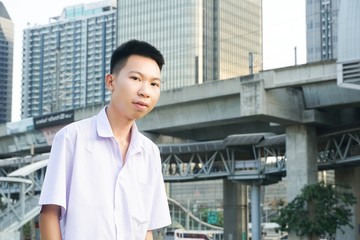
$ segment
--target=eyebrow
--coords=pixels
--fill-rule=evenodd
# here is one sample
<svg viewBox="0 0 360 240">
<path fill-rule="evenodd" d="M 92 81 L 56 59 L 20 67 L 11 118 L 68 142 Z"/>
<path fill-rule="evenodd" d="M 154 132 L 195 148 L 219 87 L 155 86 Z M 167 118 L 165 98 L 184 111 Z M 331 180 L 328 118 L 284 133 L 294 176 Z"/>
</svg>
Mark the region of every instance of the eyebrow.
<svg viewBox="0 0 360 240">
<path fill-rule="evenodd" d="M 143 77 L 144 77 L 144 74 L 140 73 L 142 72 L 134 71 L 129 71 L 129 74 L 133 73 L 138 74 Z M 156 77 L 155 77 L 151 79 L 154 80 L 162 81 L 160 78 Z"/>
</svg>

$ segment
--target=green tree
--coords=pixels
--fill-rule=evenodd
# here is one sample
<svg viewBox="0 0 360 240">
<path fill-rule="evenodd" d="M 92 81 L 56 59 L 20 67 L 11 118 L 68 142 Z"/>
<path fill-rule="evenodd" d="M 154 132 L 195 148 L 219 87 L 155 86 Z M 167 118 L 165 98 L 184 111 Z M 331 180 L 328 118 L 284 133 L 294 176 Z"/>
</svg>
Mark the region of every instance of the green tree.
<svg viewBox="0 0 360 240">
<path fill-rule="evenodd" d="M 27 223 L 22 227 L 23 239 L 26 240 L 31 240 L 32 231 L 31 228 L 31 221 Z"/>
<path fill-rule="evenodd" d="M 299 236 L 307 236 L 314 238 L 325 235 L 334 236 L 337 229 L 344 231 L 341 227 L 346 225 L 352 227 L 351 220 L 352 213 L 351 208 L 352 205 L 356 204 L 356 197 L 345 187 L 336 186 L 331 184 L 326 184 L 323 182 L 319 182 L 320 183 L 306 185 L 298 196 L 286 206 L 280 210 L 279 215 L 275 221 L 279 224 L 282 231 L 294 232 Z"/>
</svg>

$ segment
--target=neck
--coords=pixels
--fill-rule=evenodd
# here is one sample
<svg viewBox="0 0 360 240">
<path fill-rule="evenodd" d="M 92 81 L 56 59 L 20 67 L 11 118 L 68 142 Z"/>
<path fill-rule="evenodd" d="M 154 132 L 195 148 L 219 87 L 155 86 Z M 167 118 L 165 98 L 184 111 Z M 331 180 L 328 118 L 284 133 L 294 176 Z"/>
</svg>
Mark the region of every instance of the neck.
<svg viewBox="0 0 360 240">
<path fill-rule="evenodd" d="M 115 138 L 118 142 L 126 142 L 130 140 L 131 134 L 131 129 L 134 123 L 134 120 L 129 120 L 123 117 L 124 116 L 119 116 L 111 107 L 111 105 L 109 105 L 106 110 L 107 116 L 109 120 L 110 125 Z"/>
</svg>

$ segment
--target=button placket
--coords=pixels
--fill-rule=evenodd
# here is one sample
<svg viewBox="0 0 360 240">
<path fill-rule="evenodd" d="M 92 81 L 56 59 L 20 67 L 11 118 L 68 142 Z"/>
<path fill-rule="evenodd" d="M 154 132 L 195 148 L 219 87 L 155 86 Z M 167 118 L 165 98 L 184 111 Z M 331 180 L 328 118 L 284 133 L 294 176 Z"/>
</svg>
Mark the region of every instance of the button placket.
<svg viewBox="0 0 360 240">
<path fill-rule="evenodd" d="M 121 182 L 122 162 L 121 153 L 119 145 L 116 140 L 112 137 L 112 142 L 116 150 L 116 159 L 114 160 L 118 161 L 119 166 L 115 185 L 114 194 L 114 225 L 115 223 L 117 239 L 121 239 L 121 219 L 121 188 L 120 184 Z"/>
</svg>

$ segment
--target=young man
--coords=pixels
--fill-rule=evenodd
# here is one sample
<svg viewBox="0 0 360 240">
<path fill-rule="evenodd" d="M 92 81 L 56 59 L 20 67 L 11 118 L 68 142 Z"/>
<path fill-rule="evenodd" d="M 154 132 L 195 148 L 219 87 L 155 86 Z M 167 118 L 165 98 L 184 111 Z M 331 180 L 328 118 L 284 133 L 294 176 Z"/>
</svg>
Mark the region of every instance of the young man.
<svg viewBox="0 0 360 240">
<path fill-rule="evenodd" d="M 161 71 L 164 61 L 160 52 L 148 43 L 135 40 L 131 40 L 118 47 L 112 55 L 110 73 L 105 77 L 106 87 L 111 93 L 110 103 L 96 116 L 70 124 L 58 132 L 54 139 L 39 203 L 42 207 L 40 217 L 40 229 L 42 240 L 55 240 L 59 239 L 72 240 L 149 240 L 153 239 L 151 230 L 164 227 L 171 223 L 167 199 L 162 175 L 160 155 L 157 146 L 137 130 L 135 120 L 143 117 L 153 109 L 160 97 Z"/>
</svg>

